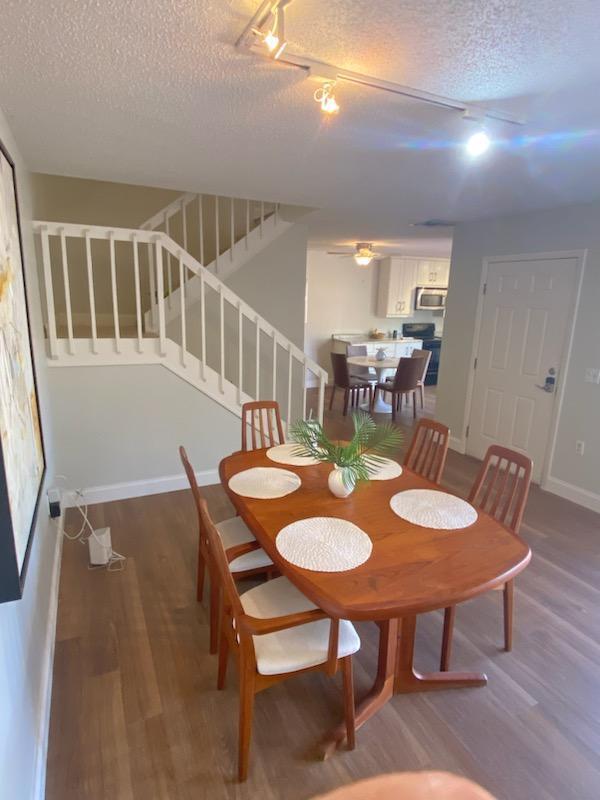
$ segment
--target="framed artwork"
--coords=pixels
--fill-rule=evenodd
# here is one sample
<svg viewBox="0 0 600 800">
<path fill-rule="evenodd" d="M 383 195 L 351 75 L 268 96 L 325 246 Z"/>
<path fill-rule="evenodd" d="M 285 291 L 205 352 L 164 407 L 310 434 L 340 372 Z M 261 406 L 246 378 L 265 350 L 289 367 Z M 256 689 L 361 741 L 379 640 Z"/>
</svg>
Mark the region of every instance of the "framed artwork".
<svg viewBox="0 0 600 800">
<path fill-rule="evenodd" d="M 14 162 L 0 141 L 0 437 L 0 603 L 20 599 L 22 593 L 46 466 L 31 341 L 25 282 L 22 242 Z"/>
</svg>

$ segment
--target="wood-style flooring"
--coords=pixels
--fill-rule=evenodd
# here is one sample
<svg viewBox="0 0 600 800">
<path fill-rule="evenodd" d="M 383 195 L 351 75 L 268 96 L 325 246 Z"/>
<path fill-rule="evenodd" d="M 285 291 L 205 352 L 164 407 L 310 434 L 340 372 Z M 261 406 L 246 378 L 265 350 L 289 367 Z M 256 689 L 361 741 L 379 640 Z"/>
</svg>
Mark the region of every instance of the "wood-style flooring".
<svg viewBox="0 0 600 800">
<path fill-rule="evenodd" d="M 208 654 L 207 608 L 195 602 L 196 518 L 189 491 L 183 491 L 93 506 L 89 513 L 95 526 L 111 525 L 114 548 L 128 557 L 124 572 L 88 571 L 86 546 L 65 541 L 61 581 L 47 778 L 47 800 L 219 800 L 224 799 L 301 800 L 360 778 L 397 770 L 442 769 L 469 776 L 502 800 L 597 800 L 600 796 L 600 516 L 533 487 L 521 533 L 534 551 L 531 565 L 516 581 L 515 651 L 502 653 L 501 593 L 493 592 L 458 608 L 454 644 L 453 667 L 486 671 L 490 682 L 486 688 L 397 696 L 359 732 L 355 752 L 339 752 L 325 763 L 313 759 L 313 747 L 320 735 L 341 717 L 341 698 L 337 682 L 319 674 L 304 675 L 259 694 L 256 704 L 250 778 L 245 785 L 235 783 L 238 699 L 233 668 L 225 692 L 216 691 L 216 659 Z M 419 618 L 417 664 L 424 669 L 437 669 L 441 635 L 440 611 Z M 375 671 L 377 642 L 376 626 L 359 624 L 363 646 L 355 661 L 357 695 L 368 689 Z M 475 460 L 450 452 L 444 483 L 466 494 L 477 467 Z M 217 486 L 205 489 L 213 515 L 220 520 L 232 512 L 222 490 Z M 342 438 L 352 425 L 337 406 L 325 416 L 329 430 Z M 409 438 L 413 416 L 404 410 L 400 421 Z M 432 413 L 434 396 L 429 391 L 427 412 Z M 78 523 L 70 511 L 71 530 Z"/>
</svg>

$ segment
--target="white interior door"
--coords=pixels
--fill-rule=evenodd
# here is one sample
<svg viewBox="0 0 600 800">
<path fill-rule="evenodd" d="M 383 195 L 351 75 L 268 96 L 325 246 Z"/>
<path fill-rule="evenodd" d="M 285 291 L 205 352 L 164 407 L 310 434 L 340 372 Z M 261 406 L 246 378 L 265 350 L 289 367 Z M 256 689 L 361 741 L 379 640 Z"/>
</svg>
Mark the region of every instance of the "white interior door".
<svg viewBox="0 0 600 800">
<path fill-rule="evenodd" d="M 496 443 L 527 453 L 534 461 L 533 480 L 540 480 L 551 435 L 551 428 L 557 385 L 561 380 L 560 369 L 568 340 L 579 259 L 569 256 L 504 261 L 496 260 L 488 262 L 487 284 L 483 304 L 466 451 L 477 458 L 482 458 L 490 444 Z"/>
</svg>

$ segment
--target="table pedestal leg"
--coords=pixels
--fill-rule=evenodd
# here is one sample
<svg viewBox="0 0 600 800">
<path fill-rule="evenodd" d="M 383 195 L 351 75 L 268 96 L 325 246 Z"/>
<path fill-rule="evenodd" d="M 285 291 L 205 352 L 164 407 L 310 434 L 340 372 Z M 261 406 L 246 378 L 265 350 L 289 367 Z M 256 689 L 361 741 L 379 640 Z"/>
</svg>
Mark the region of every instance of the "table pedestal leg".
<svg viewBox="0 0 600 800">
<path fill-rule="evenodd" d="M 380 632 L 378 664 L 376 678 L 372 688 L 357 706 L 355 723 L 357 730 L 384 705 L 393 696 L 394 688 L 394 673 L 396 658 L 398 631 L 398 620 L 387 620 L 379 623 Z M 319 748 L 321 757 L 326 760 L 346 739 L 346 733 L 345 724 L 342 722 L 323 739 Z"/>
<path fill-rule="evenodd" d="M 400 645 L 397 652 L 397 663 L 395 672 L 394 693 L 402 693 L 484 686 L 487 682 L 487 676 L 482 673 L 456 672 L 437 672 L 421 674 L 414 669 L 414 649 L 416 629 L 416 615 L 400 619 Z"/>
</svg>

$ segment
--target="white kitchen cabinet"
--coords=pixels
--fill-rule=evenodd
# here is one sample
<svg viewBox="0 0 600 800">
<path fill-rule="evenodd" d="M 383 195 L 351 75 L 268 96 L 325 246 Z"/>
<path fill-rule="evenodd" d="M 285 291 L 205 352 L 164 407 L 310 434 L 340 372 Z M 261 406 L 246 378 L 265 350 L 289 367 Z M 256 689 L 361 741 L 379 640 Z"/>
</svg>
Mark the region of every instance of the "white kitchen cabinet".
<svg viewBox="0 0 600 800">
<path fill-rule="evenodd" d="M 449 279 L 450 259 L 419 259 L 417 271 L 417 286 L 447 287 Z"/>
<path fill-rule="evenodd" d="M 379 265 L 379 287 L 377 311 L 379 317 L 395 317 L 412 316 L 414 308 L 415 292 L 418 274 L 418 259 L 413 259 L 394 257 L 389 257 L 382 260 Z"/>
</svg>

